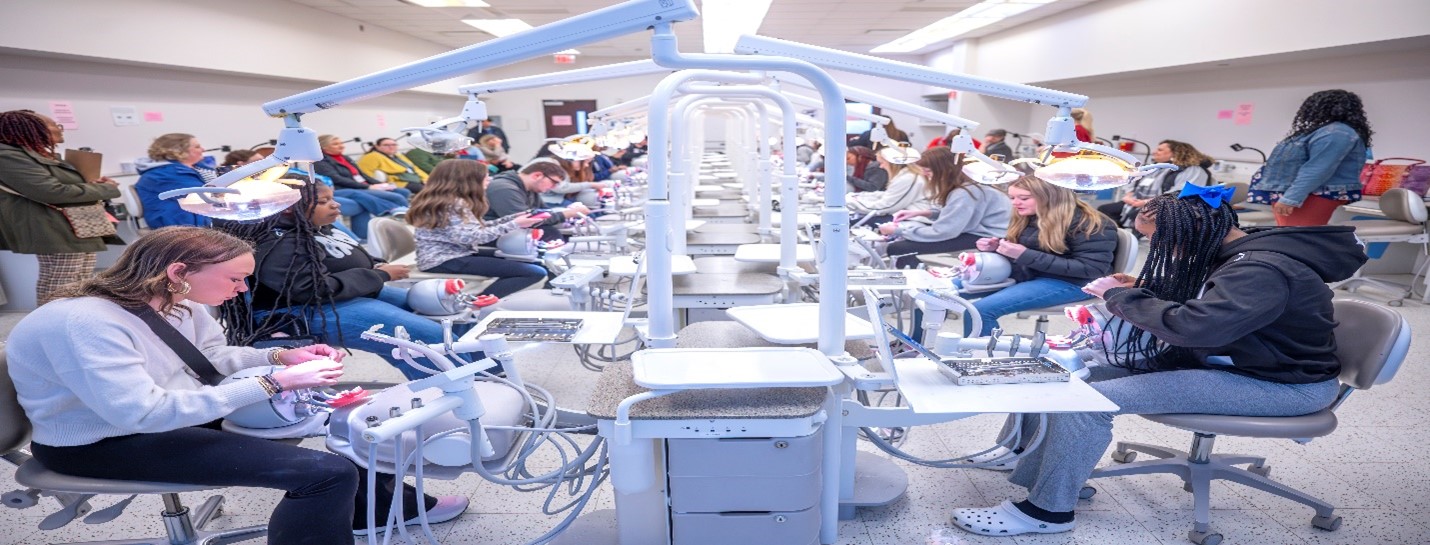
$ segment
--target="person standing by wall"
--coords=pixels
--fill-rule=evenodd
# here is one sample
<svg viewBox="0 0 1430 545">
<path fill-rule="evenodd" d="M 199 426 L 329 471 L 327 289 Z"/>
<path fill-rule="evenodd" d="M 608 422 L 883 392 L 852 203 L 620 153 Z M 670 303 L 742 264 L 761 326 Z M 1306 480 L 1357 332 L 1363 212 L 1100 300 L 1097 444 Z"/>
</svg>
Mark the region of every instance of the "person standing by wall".
<svg viewBox="0 0 1430 545">
<path fill-rule="evenodd" d="M 36 255 L 39 263 L 39 276 L 36 286 L 36 305 L 43 305 L 53 299 L 57 289 L 64 285 L 84 280 L 94 275 L 97 253 L 105 249 L 106 237 L 78 237 L 63 213 L 54 207 L 89 205 L 120 196 L 117 182 L 106 177 L 86 181 L 76 168 L 60 159 L 55 147 L 64 142 L 63 128 L 48 117 L 26 110 L 0 112 L 0 218 L 0 250 Z"/>
<path fill-rule="evenodd" d="M 200 187 L 206 184 L 208 180 L 196 166 L 205 159 L 203 146 L 193 135 L 182 133 L 169 133 L 156 138 L 149 147 L 147 161 L 137 165 L 141 175 L 134 188 L 141 199 L 146 224 L 153 229 L 174 225 L 199 226 L 208 226 L 211 222 L 209 218 L 183 210 L 176 199 L 159 199 L 159 194 L 170 190 Z"/>
<path fill-rule="evenodd" d="M 1357 201 L 1361 198 L 1359 175 L 1364 164 L 1373 133 L 1359 95 L 1339 89 L 1316 92 L 1302 103 L 1293 121 L 1291 133 L 1274 147 L 1261 172 L 1261 177 L 1252 184 L 1248 196 L 1248 202 L 1271 204 L 1279 226 L 1313 226 L 1326 225 L 1335 209 L 1342 205 Z"/>
</svg>

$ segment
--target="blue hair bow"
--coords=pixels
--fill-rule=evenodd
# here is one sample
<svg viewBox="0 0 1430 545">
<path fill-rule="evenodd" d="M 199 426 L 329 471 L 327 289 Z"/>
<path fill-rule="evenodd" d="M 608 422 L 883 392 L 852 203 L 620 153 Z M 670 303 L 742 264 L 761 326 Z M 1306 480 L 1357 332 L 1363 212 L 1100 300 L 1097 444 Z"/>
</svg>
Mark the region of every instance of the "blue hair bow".
<svg viewBox="0 0 1430 545">
<path fill-rule="evenodd" d="M 1235 188 L 1231 186 L 1227 185 L 1201 186 L 1189 183 L 1184 185 L 1183 190 L 1179 193 L 1178 198 L 1196 197 L 1201 199 L 1213 208 L 1219 208 L 1223 202 L 1229 201 L 1235 193 Z"/>
</svg>

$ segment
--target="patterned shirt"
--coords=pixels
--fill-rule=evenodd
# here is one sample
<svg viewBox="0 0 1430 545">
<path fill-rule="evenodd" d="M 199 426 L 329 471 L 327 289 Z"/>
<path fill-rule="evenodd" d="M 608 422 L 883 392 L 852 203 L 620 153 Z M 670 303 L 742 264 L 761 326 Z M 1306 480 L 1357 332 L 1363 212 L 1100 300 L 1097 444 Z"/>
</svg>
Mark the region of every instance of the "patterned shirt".
<svg viewBox="0 0 1430 545">
<path fill-rule="evenodd" d="M 452 259 L 475 254 L 479 246 L 492 242 L 501 236 L 519 228 L 513 220 L 517 213 L 494 220 L 490 225 L 483 223 L 473 215 L 465 201 L 458 201 L 448 207 L 448 225 L 440 228 L 417 228 L 415 238 L 418 269 L 424 272 Z"/>
</svg>

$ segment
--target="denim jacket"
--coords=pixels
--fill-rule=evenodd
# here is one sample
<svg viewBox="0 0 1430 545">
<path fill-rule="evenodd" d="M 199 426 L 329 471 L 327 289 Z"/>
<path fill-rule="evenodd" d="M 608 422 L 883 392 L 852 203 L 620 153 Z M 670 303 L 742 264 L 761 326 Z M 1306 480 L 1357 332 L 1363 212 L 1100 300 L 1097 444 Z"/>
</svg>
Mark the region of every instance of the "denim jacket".
<svg viewBox="0 0 1430 545">
<path fill-rule="evenodd" d="M 1364 143 L 1354 129 L 1344 123 L 1337 122 L 1326 125 L 1308 134 L 1287 138 L 1276 145 L 1261 172 L 1261 180 L 1250 189 L 1283 193 L 1279 202 L 1295 206 L 1301 205 L 1308 195 L 1321 191 L 1344 191 L 1360 188 L 1359 176 L 1366 156 Z"/>
</svg>

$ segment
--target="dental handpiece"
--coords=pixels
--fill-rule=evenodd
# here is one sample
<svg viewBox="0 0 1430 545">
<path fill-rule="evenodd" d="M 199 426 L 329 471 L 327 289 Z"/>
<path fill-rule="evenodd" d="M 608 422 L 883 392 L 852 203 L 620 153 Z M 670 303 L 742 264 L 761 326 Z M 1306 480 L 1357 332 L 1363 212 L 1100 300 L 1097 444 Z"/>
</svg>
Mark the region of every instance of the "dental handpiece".
<svg viewBox="0 0 1430 545">
<path fill-rule="evenodd" d="M 1030 357 L 1035 358 L 1039 357 L 1047 347 L 1046 342 L 1046 333 L 1042 331 L 1036 331 L 1030 347 Z"/>
<path fill-rule="evenodd" d="M 1010 348 L 1008 354 L 1009 357 L 1016 357 L 1018 351 L 1020 347 L 1022 340 L 1022 336 L 1019 334 L 1013 334 L 1011 338 L 1010 344 Z"/>
<path fill-rule="evenodd" d="M 1002 328 L 993 328 L 991 332 L 987 349 L 987 353 L 988 357 L 994 357 L 994 351 L 997 347 L 998 341 L 1002 333 Z"/>
</svg>

